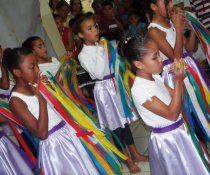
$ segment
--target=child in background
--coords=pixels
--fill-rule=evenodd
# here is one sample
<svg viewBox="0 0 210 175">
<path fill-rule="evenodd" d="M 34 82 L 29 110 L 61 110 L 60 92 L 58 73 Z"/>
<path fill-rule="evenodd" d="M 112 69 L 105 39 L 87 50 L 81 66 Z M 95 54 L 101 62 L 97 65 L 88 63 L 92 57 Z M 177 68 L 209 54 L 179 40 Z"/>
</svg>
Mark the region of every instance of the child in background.
<svg viewBox="0 0 210 175">
<path fill-rule="evenodd" d="M 100 33 L 100 35 L 104 37 L 108 40 L 111 41 L 113 40 L 118 41 L 120 40 L 123 33 L 124 28 L 123 27 L 122 23 L 121 23 L 119 18 L 116 15 L 114 11 L 112 2 L 111 2 L 107 0 L 102 3 L 103 10 L 103 14 L 101 19 L 100 17 L 100 21 L 97 21 L 99 25 Z"/>
<path fill-rule="evenodd" d="M 94 14 L 96 22 L 100 22 L 101 18 L 102 14 L 103 16 L 102 10 L 103 12 L 102 2 L 104 1 L 100 0 L 94 0 L 92 4 L 92 7 L 94 11 Z"/>
<path fill-rule="evenodd" d="M 68 25 L 70 18 L 69 16 L 70 8 L 68 4 L 65 0 L 60 0 L 56 5 L 56 13 L 60 15 L 62 17 L 63 25 L 66 27 L 68 27 Z"/>
<path fill-rule="evenodd" d="M 146 24 L 141 22 L 140 23 L 140 18 L 139 14 L 135 11 L 131 11 L 130 13 L 129 11 L 128 18 L 130 23 L 129 26 L 129 31 L 132 37 L 133 36 L 139 36 L 137 35 L 143 36 L 145 32 L 146 28 Z"/>
<path fill-rule="evenodd" d="M 68 171 L 70 174 L 81 175 L 91 174 L 95 175 L 99 174 L 97 170 L 93 164 L 91 159 L 76 134 L 76 132 L 70 125 L 66 125 L 65 123 L 54 110 L 46 101 L 40 92 L 37 87 L 33 86 L 34 84 L 38 84 L 39 81 L 44 81 L 47 83 L 46 77 L 40 76 L 40 72 L 38 66 L 38 62 L 36 56 L 32 52 L 32 51 L 26 48 L 14 48 L 4 56 L 6 61 L 6 65 L 9 71 L 11 71 L 14 76 L 16 80 L 16 84 L 12 93 L 9 103 L 12 112 L 23 124 L 29 131 L 40 139 L 39 148 L 39 154 L 40 160 L 42 167 L 43 173 L 48 175 L 61 174 L 66 174 Z"/>
<path fill-rule="evenodd" d="M 76 22 L 74 26 L 74 33 L 84 42 L 83 47 L 81 51 L 78 56 L 81 65 L 89 74 L 93 80 L 97 80 L 94 89 L 94 97 L 96 104 L 98 117 L 101 128 L 104 129 L 108 127 L 111 130 L 116 134 L 124 146 L 124 148 L 118 147 L 124 154 L 128 156 L 126 163 L 130 172 L 135 173 L 141 171 L 135 163 L 141 161 L 146 161 L 147 157 L 142 155 L 138 152 L 136 147 L 125 115 L 123 109 L 122 104 L 118 95 L 115 88 L 115 82 L 113 70 L 109 66 L 109 62 L 107 53 L 104 47 L 104 43 L 103 39 L 99 39 L 99 34 L 98 27 L 93 17 L 89 16 L 81 16 Z M 129 151 L 128 154 L 127 147 Z"/>
<path fill-rule="evenodd" d="M 59 72 L 60 62 L 56 59 L 58 58 L 53 57 L 49 57 L 47 51 L 47 50 L 43 41 L 40 37 L 36 36 L 33 36 L 28 38 L 23 42 L 22 47 L 24 47 L 30 49 L 34 54 L 36 57 L 38 62 L 39 68 L 42 71 L 40 72 L 44 72 L 49 71 L 58 81 L 59 76 Z"/>
<path fill-rule="evenodd" d="M 130 63 L 132 63 L 136 69 L 136 77 L 131 90 L 133 99 L 136 107 L 140 115 L 145 123 L 153 128 L 150 136 L 149 145 L 149 152 L 151 175 L 173 175 L 184 174 L 195 175 L 200 174 L 205 175 L 209 174 L 200 157 L 191 139 L 188 135 L 184 128 L 182 117 L 180 113 L 181 109 L 183 85 L 183 80 L 185 77 L 184 62 L 182 59 L 178 61 L 175 60 L 174 68 L 172 69 L 174 74 L 174 90 L 164 83 L 159 74 L 161 73 L 163 66 L 162 58 L 159 55 L 158 45 L 152 40 L 147 37 L 146 38 L 134 37 L 127 41 L 124 47 L 124 52 Z M 177 67 L 179 63 L 180 67 Z"/>
<path fill-rule="evenodd" d="M 63 25 L 62 18 L 61 16 L 57 14 L 53 14 L 54 19 L 56 24 L 61 37 L 66 50 L 67 51 L 71 51 L 73 48 L 73 37 L 72 33 L 68 27 L 64 27 Z"/>
<path fill-rule="evenodd" d="M 71 19 L 76 17 L 77 15 L 85 13 L 83 11 L 82 1 L 80 0 L 71 0 L 69 5 L 70 11 L 69 15 L 70 19 L 71 21 Z"/>
</svg>

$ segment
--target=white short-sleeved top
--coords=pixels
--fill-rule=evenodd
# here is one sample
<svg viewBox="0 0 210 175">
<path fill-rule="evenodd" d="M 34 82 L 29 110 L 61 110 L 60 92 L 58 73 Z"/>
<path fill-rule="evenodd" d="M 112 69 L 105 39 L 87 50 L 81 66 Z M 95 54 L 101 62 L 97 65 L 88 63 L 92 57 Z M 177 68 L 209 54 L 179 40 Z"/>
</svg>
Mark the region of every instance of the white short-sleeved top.
<svg viewBox="0 0 210 175">
<path fill-rule="evenodd" d="M 59 69 L 60 65 L 60 63 L 57 58 L 53 57 L 52 58 L 52 62 L 46 63 L 42 63 L 38 65 L 41 72 L 47 73 L 45 72 L 48 71 L 54 76 L 56 75 Z"/>
<path fill-rule="evenodd" d="M 16 92 L 12 92 L 10 100 L 13 97 L 17 97 L 24 101 L 26 104 L 28 108 L 28 109 L 37 120 L 39 116 L 39 102 L 37 97 L 35 96 L 29 96 Z M 55 126 L 59 124 L 62 120 L 58 115 L 52 108 L 49 104 L 47 104 L 48 118 L 48 131 L 54 127 Z"/>
<path fill-rule="evenodd" d="M 81 65 L 89 74 L 92 79 L 97 79 L 102 80 L 105 76 L 110 74 L 111 73 L 110 71 L 109 64 L 108 55 L 105 49 L 97 44 L 95 45 L 83 45 L 83 47 L 81 51 L 78 56 L 78 59 Z"/>
<path fill-rule="evenodd" d="M 145 123 L 149 126 L 154 127 L 160 127 L 167 126 L 173 123 L 175 122 L 170 120 L 169 120 L 150 111 L 142 106 L 142 104 L 146 102 L 147 100 L 151 100 L 151 99 L 154 95 L 167 105 L 169 105 L 171 101 L 171 97 L 163 81 L 160 76 L 161 75 L 153 75 L 154 81 L 152 81 L 138 77 L 135 78 L 134 83 L 131 89 L 132 96 L 137 110 L 140 115 Z M 181 116 L 180 114 L 179 119 Z"/>
<path fill-rule="evenodd" d="M 175 47 L 176 35 L 176 31 L 174 26 L 172 22 L 170 22 L 171 26 L 170 28 L 166 28 L 156 23 L 153 23 L 153 22 L 149 24 L 148 29 L 152 28 L 156 28 L 166 33 L 166 39 L 167 41 L 171 46 L 173 48 Z M 159 50 L 160 56 L 163 60 L 163 61 L 168 59 L 169 58 L 165 55 L 160 51 Z"/>
</svg>

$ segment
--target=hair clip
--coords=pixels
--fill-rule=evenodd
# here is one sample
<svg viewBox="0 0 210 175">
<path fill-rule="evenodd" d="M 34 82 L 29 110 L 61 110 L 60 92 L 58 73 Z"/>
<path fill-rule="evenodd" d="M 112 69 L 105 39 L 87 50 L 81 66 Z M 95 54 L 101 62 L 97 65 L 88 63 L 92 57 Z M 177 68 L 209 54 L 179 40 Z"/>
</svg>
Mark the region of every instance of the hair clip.
<svg viewBox="0 0 210 175">
<path fill-rule="evenodd" d="M 129 43 L 127 42 L 133 37 L 130 36 L 126 38 L 124 42 L 125 44 Z"/>
</svg>

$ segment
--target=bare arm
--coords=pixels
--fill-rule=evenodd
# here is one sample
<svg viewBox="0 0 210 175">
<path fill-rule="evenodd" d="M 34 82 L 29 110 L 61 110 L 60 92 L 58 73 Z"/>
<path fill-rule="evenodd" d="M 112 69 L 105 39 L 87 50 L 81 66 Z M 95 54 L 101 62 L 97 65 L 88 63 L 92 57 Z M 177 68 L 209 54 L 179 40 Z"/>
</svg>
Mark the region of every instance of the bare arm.
<svg viewBox="0 0 210 175">
<path fill-rule="evenodd" d="M 187 51 L 191 53 L 193 53 L 195 50 L 197 46 L 197 38 L 195 34 L 192 30 L 190 30 L 190 34 L 189 38 L 186 38 L 185 36 L 184 41 L 184 46 Z"/>
<path fill-rule="evenodd" d="M 5 117 L 0 114 L 0 124 L 6 123 L 7 121 L 6 117 Z"/>
<path fill-rule="evenodd" d="M 173 89 L 166 84 L 165 85 L 165 86 L 167 89 L 171 97 L 174 95 L 174 89 Z"/>
<path fill-rule="evenodd" d="M 28 130 L 42 140 L 47 138 L 48 134 L 48 121 L 47 104 L 45 100 L 42 96 L 41 94 L 39 95 L 37 95 L 37 96 L 39 103 L 40 104 L 33 104 L 35 105 L 39 105 L 39 116 L 37 120 L 33 115 L 28 109 L 27 104 L 17 97 L 12 97 L 9 103 L 11 110 L 16 117 L 21 121 Z"/>
<path fill-rule="evenodd" d="M 6 90 L 8 89 L 10 84 L 9 85 L 10 82 L 8 72 L 6 68 L 1 64 L 3 63 L 0 63 L 0 68 L 1 66 L 0 70 L 2 71 L 2 77 L 0 79 L 0 88 Z"/>
<path fill-rule="evenodd" d="M 182 93 L 183 87 L 182 89 L 183 84 L 183 80 L 185 76 L 184 70 L 184 66 L 182 66 L 178 72 L 177 68 L 175 68 L 175 70 L 174 74 L 176 75 L 175 84 L 175 88 L 173 93 L 172 94 L 172 99 L 169 105 L 167 105 L 161 101 L 161 100 L 154 96 L 152 97 L 152 101 L 147 100 L 143 105 L 146 108 L 150 111 L 156 114 L 173 121 L 177 120 L 178 117 L 180 113 L 181 107 Z"/>
<path fill-rule="evenodd" d="M 166 40 L 166 36 L 165 32 L 158 30 L 160 29 L 154 28 L 150 28 L 148 32 L 150 37 L 156 42 L 158 46 L 160 51 L 165 55 L 170 58 L 174 59 L 175 58 L 181 58 L 181 57 L 183 53 L 183 26 L 184 24 L 183 19 L 183 15 L 179 14 L 175 14 L 175 16 L 173 16 L 173 19 L 174 25 L 176 29 L 176 39 L 174 48 L 171 47 L 170 43 Z"/>
<path fill-rule="evenodd" d="M 1 47 L 0 45 L 0 70 L 2 73 L 2 77 L 0 79 L 0 88 L 6 90 L 9 88 L 9 78 L 7 69 L 6 69 L 2 63 L 3 53 L 4 52 L 2 48 Z"/>
</svg>

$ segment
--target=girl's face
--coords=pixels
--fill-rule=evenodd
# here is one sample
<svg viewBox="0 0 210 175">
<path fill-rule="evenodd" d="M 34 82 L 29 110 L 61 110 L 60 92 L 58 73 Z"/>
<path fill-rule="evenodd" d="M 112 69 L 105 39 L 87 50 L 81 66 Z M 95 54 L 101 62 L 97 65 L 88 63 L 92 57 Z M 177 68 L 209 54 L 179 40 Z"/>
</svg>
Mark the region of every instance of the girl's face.
<svg viewBox="0 0 210 175">
<path fill-rule="evenodd" d="M 37 60 L 34 54 L 28 54 L 30 55 L 22 56 L 22 61 L 19 65 L 19 67 L 17 71 L 18 71 L 18 77 L 22 78 L 26 83 L 37 83 L 38 79 L 38 75 L 40 70 L 39 69 Z"/>
<path fill-rule="evenodd" d="M 60 16 L 61 16 L 65 19 L 66 19 L 70 10 L 68 6 L 64 5 L 66 6 L 62 6 L 59 10 L 58 12 Z"/>
<path fill-rule="evenodd" d="M 106 5 L 103 9 L 103 13 L 106 15 L 111 16 L 113 13 L 113 7 L 109 5 Z"/>
<path fill-rule="evenodd" d="M 81 12 L 81 8 L 82 8 L 80 0 L 74 0 L 72 6 L 73 13 L 74 12 L 79 12 L 77 13 Z"/>
<path fill-rule="evenodd" d="M 95 4 L 94 9 L 95 14 L 100 14 L 103 10 L 102 4 L 99 2 Z"/>
<path fill-rule="evenodd" d="M 129 22 L 133 25 L 136 26 L 138 24 L 139 20 L 139 16 L 135 15 L 131 15 L 129 18 Z"/>
<path fill-rule="evenodd" d="M 99 39 L 99 33 L 98 26 L 95 21 L 95 20 L 91 18 L 86 20 L 81 23 L 82 32 L 80 34 L 79 32 L 79 37 L 84 40 L 85 44 L 90 45 L 94 45 Z"/>
<path fill-rule="evenodd" d="M 167 5 L 167 14 L 170 19 L 175 11 L 176 11 L 171 0 L 170 0 Z"/>
<path fill-rule="evenodd" d="M 152 5 L 155 5 L 152 7 L 155 14 L 153 15 L 157 14 L 161 15 L 159 16 L 167 17 L 167 13 L 165 0 L 157 0 L 157 3 Z"/>
<path fill-rule="evenodd" d="M 60 33 L 63 29 L 63 21 L 61 17 L 57 17 L 56 19 L 55 17 L 55 22 Z"/>
<path fill-rule="evenodd" d="M 159 55 L 159 52 L 157 44 L 153 41 L 149 41 L 147 45 L 146 44 L 146 49 L 148 50 L 146 54 L 144 55 L 139 64 L 140 67 L 137 68 L 140 68 L 144 73 L 153 74 L 158 74 L 162 72 L 162 66 L 163 68 L 162 59 Z"/>
<path fill-rule="evenodd" d="M 40 39 L 36 40 L 33 42 L 33 53 L 38 57 L 42 59 L 44 59 L 48 57 L 47 49 L 46 48 L 44 42 Z"/>
</svg>

